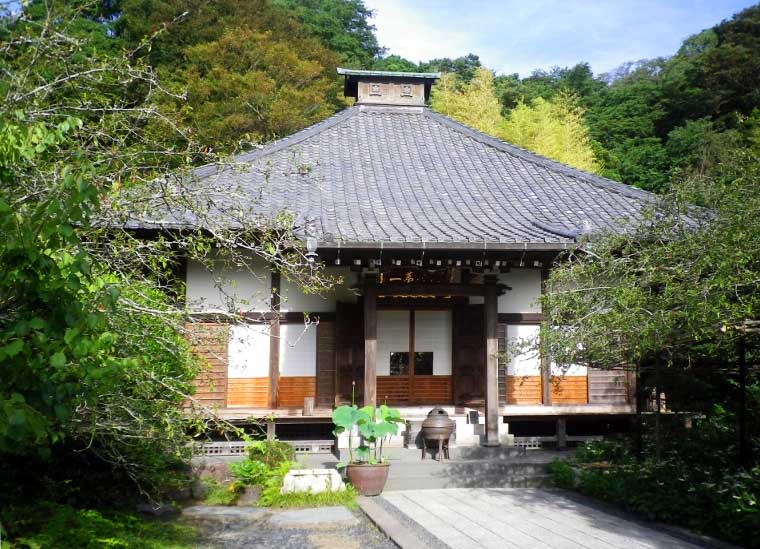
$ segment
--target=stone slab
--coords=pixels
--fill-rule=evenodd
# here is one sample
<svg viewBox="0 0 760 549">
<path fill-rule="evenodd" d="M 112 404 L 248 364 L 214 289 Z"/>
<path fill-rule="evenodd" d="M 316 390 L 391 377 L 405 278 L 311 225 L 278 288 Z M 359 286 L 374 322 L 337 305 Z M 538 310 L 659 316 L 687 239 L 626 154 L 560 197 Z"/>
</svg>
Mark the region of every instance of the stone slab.
<svg viewBox="0 0 760 549">
<path fill-rule="evenodd" d="M 199 505 L 185 508 L 182 512 L 183 515 L 194 518 L 209 519 L 217 519 L 233 518 L 237 519 L 252 518 L 260 518 L 270 512 L 262 508 L 248 507 L 214 506 L 205 506 Z"/>
<path fill-rule="evenodd" d="M 358 524 L 358 520 L 351 511 L 344 507 L 340 506 L 334 506 L 305 509 L 291 510 L 273 513 L 269 520 L 272 525 L 283 527 L 300 527 L 310 525 L 353 525 Z"/>
<path fill-rule="evenodd" d="M 426 530 L 434 537 L 453 548 L 539 547 L 599 549 L 615 548 L 628 549 L 671 548 L 690 549 L 703 546 L 641 522 L 615 515 L 567 497 L 556 491 L 528 489 L 462 488 L 449 489 L 396 491 L 383 493 L 382 499 Z"/>
</svg>

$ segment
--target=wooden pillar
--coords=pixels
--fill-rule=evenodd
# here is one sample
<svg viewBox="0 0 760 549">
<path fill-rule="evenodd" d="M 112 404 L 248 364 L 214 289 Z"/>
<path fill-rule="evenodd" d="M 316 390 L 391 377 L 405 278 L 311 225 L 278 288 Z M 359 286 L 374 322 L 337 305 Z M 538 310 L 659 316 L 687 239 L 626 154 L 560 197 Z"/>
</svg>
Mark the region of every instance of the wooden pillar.
<svg viewBox="0 0 760 549">
<path fill-rule="evenodd" d="M 541 377 L 542 404 L 547 406 L 552 404 L 551 397 L 551 361 L 549 356 L 547 347 L 542 343 L 544 342 L 539 340 Z M 541 294 L 543 295 L 546 291 L 546 281 L 548 277 L 548 268 L 544 267 L 541 272 Z"/>
<path fill-rule="evenodd" d="M 271 309 L 274 314 L 273 318 L 270 322 L 269 343 L 269 365 L 268 396 L 268 408 L 277 408 L 277 400 L 279 376 L 280 334 L 280 321 L 279 317 L 280 307 L 280 290 L 281 278 L 279 273 L 273 270 L 271 274 Z"/>
<path fill-rule="evenodd" d="M 364 350 L 365 354 L 364 367 L 364 405 L 376 405 L 376 369 L 377 347 L 377 292 L 376 277 L 368 274 L 365 278 L 363 301 L 364 307 Z"/>
<path fill-rule="evenodd" d="M 496 276 L 487 276 L 485 280 L 484 304 L 486 347 L 486 400 L 485 404 L 486 438 L 484 445 L 489 446 L 499 446 L 499 419 L 498 386 L 498 353 L 497 322 L 498 314 Z"/>
</svg>

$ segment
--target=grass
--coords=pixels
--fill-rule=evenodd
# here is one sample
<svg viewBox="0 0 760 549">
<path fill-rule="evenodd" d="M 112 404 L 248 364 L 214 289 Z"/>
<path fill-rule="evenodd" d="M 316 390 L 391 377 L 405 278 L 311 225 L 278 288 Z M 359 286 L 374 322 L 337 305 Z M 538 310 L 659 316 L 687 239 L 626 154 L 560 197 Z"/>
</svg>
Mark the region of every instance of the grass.
<svg viewBox="0 0 760 549">
<path fill-rule="evenodd" d="M 282 508 L 301 508 L 331 506 L 345 506 L 351 509 L 357 508 L 356 498 L 358 494 L 355 488 L 351 485 L 347 485 L 345 490 L 333 492 L 324 492 L 316 494 L 308 492 L 281 494 L 273 495 L 270 500 L 266 501 L 267 507 Z"/>
<path fill-rule="evenodd" d="M 134 514 L 107 510 L 77 509 L 68 505 L 41 502 L 33 506 L 15 507 L 3 510 L 2 517 L 5 528 L 13 540 L 10 545 L 3 542 L 3 547 L 38 549 L 52 548 L 61 549 L 93 549 L 97 548 L 122 549 L 187 549 L 196 546 L 197 531 L 192 527 L 172 522 L 145 519 Z"/>
</svg>

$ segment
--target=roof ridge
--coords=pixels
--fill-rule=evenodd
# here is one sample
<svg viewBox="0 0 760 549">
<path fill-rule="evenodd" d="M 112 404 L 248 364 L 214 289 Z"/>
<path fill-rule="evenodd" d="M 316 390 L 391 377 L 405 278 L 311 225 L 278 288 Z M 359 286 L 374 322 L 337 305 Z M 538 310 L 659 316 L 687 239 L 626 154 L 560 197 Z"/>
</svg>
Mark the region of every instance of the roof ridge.
<svg viewBox="0 0 760 549">
<path fill-rule="evenodd" d="M 631 198 L 651 202 L 656 199 L 653 193 L 581 170 L 542 156 L 473 128 L 431 109 L 426 109 L 423 114 L 432 118 L 438 122 L 482 143 L 495 148 L 503 152 L 509 153 L 545 168 L 556 171 L 568 176 L 581 179 L 594 185 Z"/>
</svg>

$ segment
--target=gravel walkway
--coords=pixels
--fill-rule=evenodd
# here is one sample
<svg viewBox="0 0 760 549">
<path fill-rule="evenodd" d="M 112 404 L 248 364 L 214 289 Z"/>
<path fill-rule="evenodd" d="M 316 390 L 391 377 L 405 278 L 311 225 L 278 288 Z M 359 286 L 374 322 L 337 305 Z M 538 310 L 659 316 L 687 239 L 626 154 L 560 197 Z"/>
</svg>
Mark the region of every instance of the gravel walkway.
<svg viewBox="0 0 760 549">
<path fill-rule="evenodd" d="M 255 508 L 196 506 L 185 509 L 183 513 L 184 520 L 199 527 L 201 535 L 198 547 L 212 549 L 254 548 L 289 549 L 314 548 L 319 549 L 397 549 L 396 545 L 375 527 L 360 510 L 351 511 L 342 507 L 331 507 L 295 510 L 272 510 Z"/>
</svg>

